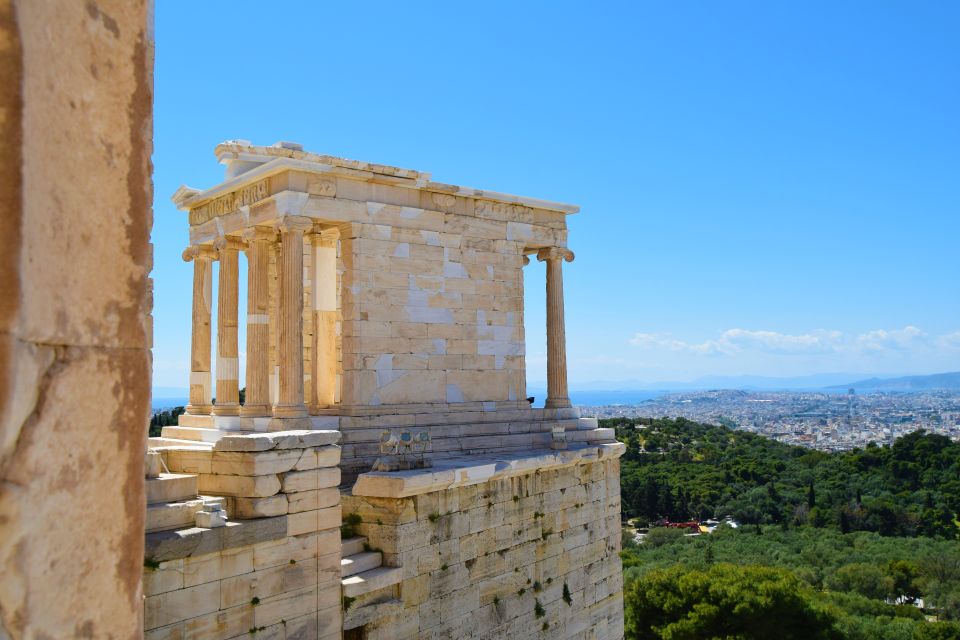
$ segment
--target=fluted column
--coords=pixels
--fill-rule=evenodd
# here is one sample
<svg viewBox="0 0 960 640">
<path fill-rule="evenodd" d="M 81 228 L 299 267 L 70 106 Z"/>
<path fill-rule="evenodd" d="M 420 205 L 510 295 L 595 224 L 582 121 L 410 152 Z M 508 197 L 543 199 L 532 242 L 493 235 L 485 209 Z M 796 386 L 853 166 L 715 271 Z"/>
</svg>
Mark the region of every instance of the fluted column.
<svg viewBox="0 0 960 640">
<path fill-rule="evenodd" d="M 244 246 L 241 240 L 228 237 L 221 237 L 215 242 L 220 258 L 218 289 L 217 361 L 216 374 L 216 403 L 213 408 L 213 414 L 223 416 L 234 416 L 239 414 L 238 310 L 238 252 Z"/>
<path fill-rule="evenodd" d="M 269 379 L 269 269 L 270 253 L 277 234 L 273 228 L 260 226 L 247 230 L 244 234 L 248 267 L 248 280 L 246 358 L 246 383 L 245 402 L 240 412 L 242 416 L 270 416 Z"/>
<path fill-rule="evenodd" d="M 574 258 L 573 252 L 564 248 L 551 247 L 538 250 L 537 259 L 547 263 L 546 286 L 547 316 L 547 375 L 548 389 L 545 408 L 563 408 L 572 406 L 568 394 L 565 343 L 565 329 L 562 272 L 561 266 L 563 259 L 570 263 Z"/>
<path fill-rule="evenodd" d="M 280 271 L 281 260 L 280 253 L 280 242 L 275 240 L 270 249 L 270 260 L 272 260 L 272 269 L 269 276 L 269 289 L 270 293 L 269 312 L 270 317 L 269 328 L 270 335 L 269 382 L 270 405 L 275 405 L 279 400 L 279 345 L 278 334 Z"/>
<path fill-rule="evenodd" d="M 191 369 L 189 385 L 189 402 L 186 408 L 187 413 L 193 415 L 202 415 L 209 414 L 212 408 L 211 393 L 211 332 L 212 262 L 217 256 L 217 252 L 210 246 L 192 246 L 183 251 L 183 259 L 194 263 L 191 348 Z"/>
<path fill-rule="evenodd" d="M 307 415 L 304 399 L 303 340 L 303 251 L 304 233 L 313 227 L 310 218 L 286 217 L 278 225 L 281 236 L 280 290 L 278 330 L 279 398 L 273 409 L 273 415 L 277 418 L 301 418 Z"/>
<path fill-rule="evenodd" d="M 336 346 L 337 282 L 337 246 L 339 231 L 334 228 L 311 234 L 313 253 L 312 283 L 313 301 L 312 387 L 311 399 L 316 409 L 335 405 L 337 359 Z"/>
</svg>

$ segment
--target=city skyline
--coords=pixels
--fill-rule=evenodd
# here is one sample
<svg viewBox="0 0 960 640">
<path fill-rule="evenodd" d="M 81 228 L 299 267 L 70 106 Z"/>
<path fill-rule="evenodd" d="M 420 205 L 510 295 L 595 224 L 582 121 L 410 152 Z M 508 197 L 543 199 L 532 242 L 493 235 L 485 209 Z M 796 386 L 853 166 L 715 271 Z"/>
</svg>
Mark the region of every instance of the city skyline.
<svg viewBox="0 0 960 640">
<path fill-rule="evenodd" d="M 551 5 L 551 11 L 494 3 L 481 9 L 437 5 L 427 16 L 383 4 L 386 20 L 370 23 L 362 7 L 299 7 L 304 19 L 294 22 L 251 3 L 207 3 L 177 10 L 157 5 L 154 279 L 154 385 L 185 388 L 189 370 L 190 266 L 179 259 L 186 240 L 187 221 L 168 199 L 181 182 L 202 189 L 223 179 L 211 148 L 224 139 L 245 138 L 261 144 L 293 139 L 309 150 L 430 171 L 437 180 L 579 204 L 583 210 L 569 219 L 576 260 L 565 268 L 569 376 L 572 388 L 597 381 L 670 381 L 717 375 L 797 376 L 839 371 L 865 375 L 921 374 L 960 370 L 960 296 L 956 296 L 954 246 L 959 230 L 960 88 L 947 80 L 960 61 L 950 38 L 960 10 L 950 5 L 901 8 L 890 6 L 687 6 L 615 5 L 604 14 L 587 14 L 570 4 Z M 534 264 L 525 283 L 528 383 L 545 379 L 544 275 Z M 278 37 L 271 55 L 232 56 L 210 32 L 238 33 L 249 23 Z M 315 29 L 320 22 L 362 27 L 326 31 L 318 50 Z M 270 85 L 273 91 L 246 91 L 250 83 Z M 349 54 L 333 64 L 329 51 Z"/>
</svg>

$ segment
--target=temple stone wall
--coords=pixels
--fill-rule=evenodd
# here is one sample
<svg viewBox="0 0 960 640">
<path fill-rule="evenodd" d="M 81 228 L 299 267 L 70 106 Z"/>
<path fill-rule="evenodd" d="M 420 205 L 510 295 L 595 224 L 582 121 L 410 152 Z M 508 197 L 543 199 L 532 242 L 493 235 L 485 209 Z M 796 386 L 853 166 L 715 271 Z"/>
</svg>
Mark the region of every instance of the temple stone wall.
<svg viewBox="0 0 960 640">
<path fill-rule="evenodd" d="M 141 580 L 144 538 L 144 454 L 150 397 L 151 295 L 151 178 L 152 36 L 148 2 L 141 0 L 95 0 L 76 2 L 0 0 L 0 389 L 0 638 L 136 638 L 142 634 Z"/>
<path fill-rule="evenodd" d="M 446 196 L 452 201 L 446 212 L 433 202 L 434 210 L 368 203 L 369 222 L 351 225 L 349 237 L 343 239 L 344 280 L 342 293 L 344 325 L 343 356 L 345 405 L 372 406 L 416 403 L 453 405 L 465 402 L 517 402 L 526 399 L 523 315 L 523 267 L 529 234 L 514 233 L 506 215 L 496 214 L 503 206 Z M 554 229 L 542 228 L 554 242 Z M 559 223 L 563 224 L 563 214 L 553 214 Z"/>
<path fill-rule="evenodd" d="M 344 629 L 363 627 L 364 639 L 445 638 L 537 638 L 618 639 L 623 637 L 619 460 L 615 457 L 594 462 L 582 462 L 475 485 L 429 492 L 407 498 L 343 497 L 344 514 L 357 513 L 362 519 L 359 529 L 371 548 L 383 551 L 385 564 L 403 568 L 401 584 L 374 591 L 346 603 Z"/>
<path fill-rule="evenodd" d="M 339 470 L 340 448 L 334 444 L 339 438 L 338 432 L 319 431 L 303 433 L 282 432 L 260 436 L 232 436 L 221 439 L 213 449 L 161 450 L 168 468 L 174 473 L 197 474 L 200 493 L 206 496 L 224 496 L 230 520 L 225 527 L 209 529 L 190 528 L 147 534 L 143 578 L 146 639 L 153 640 L 252 638 L 289 638 L 331 640 L 341 635 L 341 563 Z"/>
</svg>

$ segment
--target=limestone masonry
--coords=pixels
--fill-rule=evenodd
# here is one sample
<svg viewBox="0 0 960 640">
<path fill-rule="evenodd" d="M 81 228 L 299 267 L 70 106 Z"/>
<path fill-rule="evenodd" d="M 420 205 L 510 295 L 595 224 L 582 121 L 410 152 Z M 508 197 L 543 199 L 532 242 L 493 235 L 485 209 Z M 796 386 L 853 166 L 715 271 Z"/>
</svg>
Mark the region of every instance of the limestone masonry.
<svg viewBox="0 0 960 640">
<path fill-rule="evenodd" d="M 623 638 L 620 532 L 619 457 L 624 451 L 612 433 L 571 406 L 567 393 L 562 266 L 575 257 L 567 247 L 566 216 L 579 210 L 575 206 L 438 183 L 423 172 L 308 153 L 293 142 L 264 147 L 237 140 L 218 145 L 216 155 L 226 167 L 226 181 L 204 191 L 181 187 L 173 199 L 188 215 L 191 242 L 182 255 L 194 269 L 190 393 L 188 412 L 148 444 L 144 627 L 149 638 Z M 543 408 L 533 408 L 526 395 L 523 272 L 544 263 L 547 286 L 548 394 Z M 239 370 L 238 325 L 246 321 L 246 371 Z M 247 275 L 246 315 L 241 315 L 237 281 L 242 267 Z M 217 306 L 217 327 L 210 326 L 214 302 Z M 211 298 L 215 270 L 219 296 Z"/>
</svg>

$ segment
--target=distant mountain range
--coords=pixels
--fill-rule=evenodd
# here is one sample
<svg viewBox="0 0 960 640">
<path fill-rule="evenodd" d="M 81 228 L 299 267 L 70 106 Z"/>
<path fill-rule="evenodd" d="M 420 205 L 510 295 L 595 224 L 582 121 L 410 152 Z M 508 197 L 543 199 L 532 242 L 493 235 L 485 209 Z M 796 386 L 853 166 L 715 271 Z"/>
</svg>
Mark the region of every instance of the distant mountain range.
<svg viewBox="0 0 960 640">
<path fill-rule="evenodd" d="M 831 390 L 841 390 L 845 388 L 852 388 L 858 391 L 886 391 L 899 392 L 938 390 L 960 390 L 960 371 L 918 376 L 905 376 L 893 378 L 872 378 L 861 380 L 847 384 L 827 387 Z"/>
<path fill-rule="evenodd" d="M 650 391 L 686 391 L 720 389 L 736 389 L 760 391 L 793 390 L 813 390 L 834 387 L 849 386 L 852 381 L 863 379 L 871 374 L 841 372 L 789 377 L 780 377 L 749 375 L 731 376 L 706 376 L 690 381 L 667 381 L 649 382 L 636 380 L 620 381 L 599 381 L 571 384 L 571 389 L 594 392 L 605 391 L 609 392 Z M 527 387 L 539 389 L 546 388 L 546 383 L 531 382 Z"/>
<path fill-rule="evenodd" d="M 878 391 L 897 392 L 910 392 L 936 390 L 960 390 L 960 371 L 928 375 L 867 377 L 862 374 L 832 373 L 793 377 L 743 376 L 709 376 L 686 382 L 668 381 L 652 383 L 637 381 L 601 381 L 571 385 L 571 398 L 575 403 L 587 405 L 616 404 L 631 404 L 669 392 L 716 390 L 771 391 L 819 391 L 842 393 L 852 388 L 861 393 Z M 534 385 L 530 387 L 540 391 L 545 385 Z"/>
</svg>

